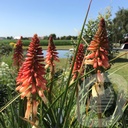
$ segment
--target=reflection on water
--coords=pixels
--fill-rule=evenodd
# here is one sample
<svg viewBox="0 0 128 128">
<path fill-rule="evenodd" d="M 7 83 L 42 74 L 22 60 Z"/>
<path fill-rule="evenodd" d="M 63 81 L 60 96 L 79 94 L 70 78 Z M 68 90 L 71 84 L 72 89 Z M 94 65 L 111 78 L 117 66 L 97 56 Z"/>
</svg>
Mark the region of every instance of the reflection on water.
<svg viewBox="0 0 128 128">
<path fill-rule="evenodd" d="M 65 58 L 70 57 L 68 56 L 72 53 L 68 50 L 57 50 L 59 58 Z M 44 58 L 46 55 L 47 51 L 45 50 L 43 50 L 43 52 Z"/>
</svg>

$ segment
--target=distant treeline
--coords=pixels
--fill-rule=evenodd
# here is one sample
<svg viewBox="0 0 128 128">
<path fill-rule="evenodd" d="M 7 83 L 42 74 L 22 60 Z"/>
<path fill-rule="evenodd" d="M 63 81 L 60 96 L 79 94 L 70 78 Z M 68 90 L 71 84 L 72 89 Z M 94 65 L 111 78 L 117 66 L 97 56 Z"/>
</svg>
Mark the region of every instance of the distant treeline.
<svg viewBox="0 0 128 128">
<path fill-rule="evenodd" d="M 54 40 L 54 44 L 57 46 L 68 45 L 73 45 L 73 41 L 71 40 Z M 15 43 L 18 41 L 15 39 L 16 40 L 12 39 L 3 39 L 5 40 L 0 40 L 0 44 L 2 43 L 6 44 Z M 31 40 L 32 39 L 24 39 L 22 40 L 23 46 L 28 46 L 30 44 Z M 40 39 L 40 42 L 41 46 L 47 46 L 48 44 L 48 40 Z"/>
</svg>

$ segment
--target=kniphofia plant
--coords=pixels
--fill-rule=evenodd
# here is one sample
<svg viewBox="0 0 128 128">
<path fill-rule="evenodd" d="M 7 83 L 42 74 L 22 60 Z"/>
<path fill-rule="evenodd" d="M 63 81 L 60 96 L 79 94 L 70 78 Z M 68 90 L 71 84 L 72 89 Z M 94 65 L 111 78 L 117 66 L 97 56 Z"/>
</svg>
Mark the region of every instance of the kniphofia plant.
<svg viewBox="0 0 128 128">
<path fill-rule="evenodd" d="M 16 81 L 17 81 L 17 85 L 16 90 L 20 92 L 21 94 L 21 99 L 27 98 L 27 104 L 26 109 L 25 118 L 30 119 L 32 119 L 32 122 L 36 123 L 38 122 L 37 115 L 37 111 L 39 103 L 38 97 L 41 97 L 44 102 L 46 102 L 46 98 L 45 97 L 44 92 L 47 88 L 46 87 L 46 79 L 44 78 L 45 72 L 44 63 L 43 65 L 44 59 L 41 46 L 40 45 L 40 41 L 37 35 L 38 34 L 35 34 L 30 43 L 27 53 L 26 58 L 19 71 Z"/>
<path fill-rule="evenodd" d="M 109 68 L 110 68 L 109 60 L 108 57 L 109 43 L 107 35 L 106 27 L 104 18 L 101 18 L 99 24 L 98 29 L 93 39 L 90 43 L 90 44 L 87 49 L 87 50 L 91 52 L 91 53 L 86 56 L 85 57 L 86 61 L 85 59 L 85 64 L 88 64 L 93 65 L 94 70 L 95 68 L 96 74 L 96 81 L 94 85 L 92 87 L 92 95 L 93 97 L 97 97 L 98 108 L 97 113 L 98 111 L 99 127 L 102 127 L 102 123 L 101 118 L 102 118 L 101 105 L 100 107 L 101 103 L 101 97 L 104 93 L 104 71 L 108 69 Z"/>
<path fill-rule="evenodd" d="M 15 46 L 13 57 L 13 65 L 17 67 L 17 69 L 18 71 L 23 62 L 23 54 L 22 41 L 22 35 L 19 40 L 17 42 Z"/>
<path fill-rule="evenodd" d="M 49 38 L 48 46 L 45 62 L 46 62 L 46 66 L 44 67 L 46 68 L 50 67 L 50 79 L 51 83 L 49 89 L 49 100 L 52 101 L 52 97 L 51 96 L 53 85 L 53 81 L 55 70 L 55 61 L 59 62 L 58 52 L 57 52 L 55 44 L 54 45 L 52 34 Z"/>
</svg>

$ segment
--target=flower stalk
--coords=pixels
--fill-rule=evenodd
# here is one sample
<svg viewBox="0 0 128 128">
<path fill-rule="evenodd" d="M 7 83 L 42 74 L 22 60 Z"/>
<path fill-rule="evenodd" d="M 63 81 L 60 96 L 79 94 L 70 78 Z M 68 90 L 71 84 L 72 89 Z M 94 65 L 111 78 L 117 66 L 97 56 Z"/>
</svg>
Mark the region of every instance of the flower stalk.
<svg viewBox="0 0 128 128">
<path fill-rule="evenodd" d="M 46 68 L 50 67 L 50 81 L 51 83 L 49 89 L 49 101 L 52 101 L 52 95 L 51 97 L 52 93 L 51 95 L 53 86 L 53 81 L 55 70 L 55 65 L 54 61 L 55 61 L 59 62 L 59 58 L 58 55 L 57 57 L 58 53 L 56 49 L 55 44 L 54 45 L 52 34 L 49 38 L 48 46 L 45 62 L 46 62 L 46 66 L 44 67 Z"/>
<path fill-rule="evenodd" d="M 46 87 L 46 79 L 44 78 L 45 72 L 44 63 L 43 65 L 44 60 L 43 53 L 42 54 L 42 49 L 39 42 L 40 42 L 38 37 L 37 34 L 35 34 L 30 43 L 27 53 L 26 58 L 22 65 L 22 66 L 19 71 L 16 81 L 17 81 L 17 85 L 16 90 L 20 92 L 21 94 L 21 99 L 27 98 L 27 104 L 26 108 L 25 117 L 27 119 L 32 119 L 32 120 L 35 124 L 37 121 L 37 113 L 39 102 L 38 97 L 42 97 L 41 98 L 46 104 L 46 99 L 44 93 L 44 92 L 47 88 Z"/>
<path fill-rule="evenodd" d="M 110 67 L 108 56 L 109 45 L 109 41 L 108 41 L 106 28 L 105 24 L 105 20 L 102 18 L 101 17 L 97 32 L 96 33 L 93 39 L 90 43 L 90 44 L 87 49 L 87 50 L 91 52 L 92 53 L 90 53 L 86 56 L 85 57 L 85 64 L 87 64 L 88 66 L 88 64 L 92 65 L 96 72 L 96 82 L 92 87 L 92 95 L 93 97 L 97 97 L 97 110 L 99 122 L 97 123 L 99 123 L 99 127 L 101 128 L 102 126 L 102 119 L 101 102 L 101 97 L 104 93 L 104 75 L 103 71 L 109 69 Z"/>
<path fill-rule="evenodd" d="M 22 41 L 22 35 L 19 40 L 17 42 L 15 46 L 13 57 L 13 65 L 16 66 L 18 72 L 19 70 L 19 69 L 23 62 L 23 54 Z"/>
<path fill-rule="evenodd" d="M 84 55 L 84 45 L 81 43 L 78 48 L 78 49 L 75 60 L 74 66 L 72 72 L 72 79 L 70 83 L 70 85 L 77 79 L 81 76 L 83 75 L 84 71 L 83 65 Z M 80 111 L 79 96 L 79 89 L 82 79 L 79 79 L 79 81 L 76 86 L 76 91 L 77 105 L 77 111 L 78 119 L 80 122 Z"/>
<path fill-rule="evenodd" d="M 84 45 L 81 43 L 79 46 L 76 57 L 73 69 L 72 74 L 72 80 L 71 84 L 76 78 L 77 80 L 78 74 L 79 72 L 81 76 L 82 75 L 84 71 L 83 65 L 82 65 L 84 57 Z M 82 66 L 82 67 L 81 68 L 81 66 Z"/>
</svg>

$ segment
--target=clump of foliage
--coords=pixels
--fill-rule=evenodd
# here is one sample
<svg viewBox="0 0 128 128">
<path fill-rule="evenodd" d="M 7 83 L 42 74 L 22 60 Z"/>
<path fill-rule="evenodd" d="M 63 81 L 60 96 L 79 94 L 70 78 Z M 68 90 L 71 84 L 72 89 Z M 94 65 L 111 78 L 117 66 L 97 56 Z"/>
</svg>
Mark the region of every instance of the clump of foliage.
<svg viewBox="0 0 128 128">
<path fill-rule="evenodd" d="M 5 55 L 9 55 L 10 51 L 11 53 L 13 49 L 9 44 L 4 43 L 0 43 L 0 56 Z"/>
<path fill-rule="evenodd" d="M 1 108 L 6 102 L 7 104 L 8 99 L 9 101 L 8 94 L 8 87 L 11 91 L 13 95 L 14 88 L 15 86 L 14 87 L 15 83 L 15 79 L 14 81 L 15 77 L 15 75 L 9 67 L 8 64 L 4 63 L 6 62 L 1 62 L 0 65 L 0 90 L 1 94 L 0 92 L 0 97 L 1 101 L 0 99 L 0 104 Z"/>
</svg>

